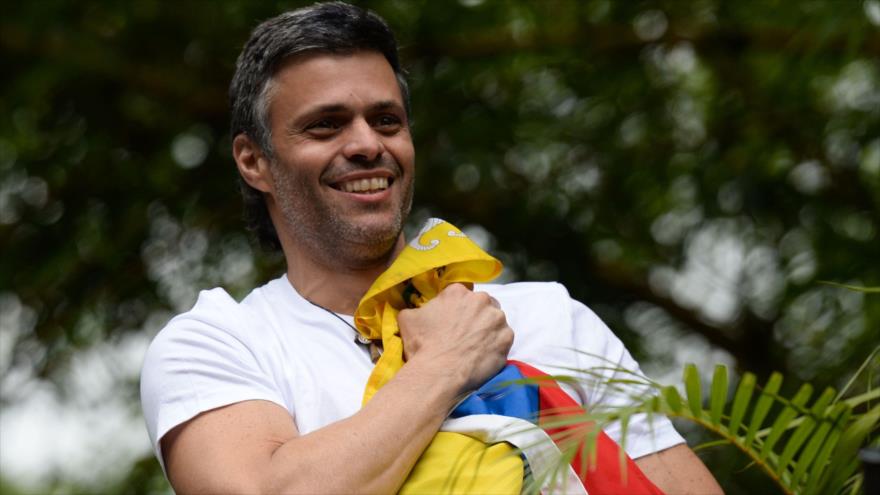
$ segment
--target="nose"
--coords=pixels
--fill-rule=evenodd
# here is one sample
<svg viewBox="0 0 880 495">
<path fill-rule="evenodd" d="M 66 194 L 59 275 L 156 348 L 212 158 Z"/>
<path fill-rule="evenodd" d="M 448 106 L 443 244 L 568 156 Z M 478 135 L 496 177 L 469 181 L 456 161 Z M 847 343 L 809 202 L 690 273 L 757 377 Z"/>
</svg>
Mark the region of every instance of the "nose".
<svg viewBox="0 0 880 495">
<path fill-rule="evenodd" d="M 364 119 L 356 119 L 351 124 L 348 134 L 348 138 L 343 148 L 343 154 L 349 160 L 355 162 L 367 163 L 375 161 L 381 156 L 384 151 L 384 146 L 380 135 Z"/>
</svg>

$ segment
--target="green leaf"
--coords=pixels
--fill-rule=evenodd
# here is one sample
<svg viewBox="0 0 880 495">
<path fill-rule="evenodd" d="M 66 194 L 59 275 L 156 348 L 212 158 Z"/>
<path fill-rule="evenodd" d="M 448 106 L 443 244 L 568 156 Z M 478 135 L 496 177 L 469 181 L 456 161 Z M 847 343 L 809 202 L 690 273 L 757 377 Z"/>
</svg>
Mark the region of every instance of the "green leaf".
<svg viewBox="0 0 880 495">
<path fill-rule="evenodd" d="M 837 397 L 838 400 L 846 393 L 856 380 L 861 374 L 873 361 L 874 356 L 880 352 L 880 346 L 877 346 L 862 363 L 858 369 L 849 380 L 845 386 L 841 389 Z"/>
<path fill-rule="evenodd" d="M 782 383 L 782 375 L 774 371 L 765 386 L 752 414 L 751 421 L 745 441 L 745 445 L 751 445 L 757 432 L 760 428 L 775 399 L 774 399 Z"/>
<path fill-rule="evenodd" d="M 815 417 L 824 417 L 829 411 L 827 410 L 829 406 L 834 399 L 835 395 L 835 391 L 833 388 L 827 387 L 816 401 L 811 409 L 811 414 Z"/>
<path fill-rule="evenodd" d="M 618 450 L 618 463 L 621 476 L 624 481 L 627 479 L 627 464 L 626 462 L 627 458 L 625 448 L 625 442 L 628 429 L 628 423 L 630 416 L 626 416 L 620 420 L 621 430 L 621 437 L 620 447 Z"/>
<path fill-rule="evenodd" d="M 728 383 L 728 379 L 727 368 L 723 365 L 716 365 L 713 377 L 710 399 L 710 420 L 712 424 L 719 425 L 723 411 L 724 405 L 727 401 Z"/>
<path fill-rule="evenodd" d="M 871 391 L 860 394 L 849 398 L 843 401 L 845 403 L 851 407 L 856 407 L 863 403 L 868 402 L 880 398 L 880 387 Z"/>
<path fill-rule="evenodd" d="M 797 487 L 799 482 L 806 472 L 807 469 L 815 457 L 832 427 L 832 422 L 826 420 L 820 424 L 810 439 L 797 461 L 794 470 L 790 483 L 791 487 Z"/>
<path fill-rule="evenodd" d="M 704 442 L 699 444 L 692 447 L 691 448 L 695 453 L 701 450 L 707 449 L 719 446 L 730 445 L 731 441 L 726 438 L 723 438 L 712 441 Z"/>
<path fill-rule="evenodd" d="M 818 281 L 819 283 L 827 285 L 859 292 L 866 293 L 880 293 L 880 287 L 871 287 L 857 286 L 845 284 L 838 283 L 829 281 Z"/>
<path fill-rule="evenodd" d="M 800 443 L 809 440 L 800 455 L 792 460 L 792 474 L 788 483 L 792 490 L 797 492 L 800 481 L 803 477 L 822 445 L 822 442 L 841 414 L 853 406 L 846 401 L 829 408 L 829 404 L 836 400 L 833 389 L 828 387 L 816 401 L 808 414 L 788 424 L 790 425 L 798 424 L 798 429 L 794 432 L 785 449 L 779 459 L 779 471 L 782 472 L 788 463 L 788 456 L 795 453 Z M 809 428 L 816 428 L 811 434 L 802 432 Z M 842 427 L 838 425 L 838 429 L 842 431 Z"/>
<path fill-rule="evenodd" d="M 789 479 L 789 486 L 793 489 L 797 487 L 797 483 L 818 451 L 821 441 L 826 435 L 832 424 L 830 419 L 826 418 L 827 409 L 835 395 L 835 390 L 829 387 L 825 389 L 816 401 L 808 414 L 802 417 L 802 421 L 789 440 L 779 459 L 777 470 L 785 473 L 788 463 L 794 459 L 794 463 L 792 467 L 793 474 Z M 798 460 L 793 457 L 800 447 L 808 438 L 813 438 L 806 446 Z M 813 441 L 818 437 L 817 442 Z M 815 430 L 814 435 L 810 436 Z"/>
<path fill-rule="evenodd" d="M 701 385 L 698 371 L 695 365 L 691 364 L 687 364 L 684 373 L 685 389 L 686 391 L 688 404 L 691 412 L 695 418 L 700 419 L 702 416 L 702 408 Z"/>
<path fill-rule="evenodd" d="M 859 475 L 854 475 L 847 480 L 847 485 L 849 485 L 848 491 L 849 495 L 858 495 L 862 494 L 862 485 L 863 477 Z"/>
<path fill-rule="evenodd" d="M 803 421 L 791 436 L 779 458 L 776 470 L 782 474 L 787 468 L 794 455 L 806 440 L 808 436 L 815 428 L 817 423 L 812 417 L 806 416 Z"/>
<path fill-rule="evenodd" d="M 669 407 L 672 412 L 677 414 L 681 412 L 682 406 L 682 402 L 679 394 L 676 388 L 672 386 L 667 386 L 663 388 L 663 396 L 665 401 Z"/>
<path fill-rule="evenodd" d="M 751 373 L 745 373 L 739 383 L 731 410 L 731 417 L 729 425 L 730 434 L 737 435 L 740 424 L 750 401 L 756 381 L 755 375 Z"/>
<path fill-rule="evenodd" d="M 802 385 L 789 405 L 785 407 L 774 422 L 769 434 L 765 440 L 761 451 L 760 458 L 765 459 L 779 439 L 786 431 L 790 422 L 794 419 L 798 412 L 809 399 L 812 394 L 812 386 L 808 383 Z"/>
<path fill-rule="evenodd" d="M 844 485 L 849 477 L 858 467 L 857 453 L 865 439 L 877 425 L 880 420 L 880 406 L 879 404 L 854 421 L 844 430 L 833 456 L 834 460 L 847 461 L 851 462 L 833 462 L 829 469 L 831 478 L 828 487 L 829 491 L 838 492 Z"/>
<path fill-rule="evenodd" d="M 839 440 L 842 435 L 843 431 L 842 425 L 845 425 L 849 418 L 852 411 L 846 404 L 838 403 L 832 409 L 831 418 L 834 418 L 834 425 L 825 442 L 817 455 L 808 479 L 804 485 L 806 495 L 825 493 L 824 488 L 828 480 L 828 476 L 825 476 L 830 468 L 830 465 L 826 465 Z"/>
</svg>

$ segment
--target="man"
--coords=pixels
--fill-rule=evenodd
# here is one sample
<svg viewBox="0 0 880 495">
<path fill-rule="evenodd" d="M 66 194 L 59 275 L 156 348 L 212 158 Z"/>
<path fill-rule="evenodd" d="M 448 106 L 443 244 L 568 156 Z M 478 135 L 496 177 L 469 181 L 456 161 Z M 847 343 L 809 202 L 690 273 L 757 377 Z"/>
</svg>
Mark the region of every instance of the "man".
<svg viewBox="0 0 880 495">
<path fill-rule="evenodd" d="M 409 128 L 408 90 L 397 56 L 396 41 L 382 18 L 352 6 L 332 2 L 284 14 L 257 26 L 239 58 L 231 86 L 233 150 L 252 224 L 262 240 L 281 247 L 287 261 L 287 274 L 254 291 L 239 304 L 220 289 L 203 292 L 192 310 L 173 319 L 150 346 L 142 375 L 142 400 L 151 440 L 174 489 L 180 493 L 386 493 L 398 490 L 452 409 L 460 400 L 498 372 L 509 358 L 544 359 L 557 367 L 585 365 L 570 347 L 596 353 L 622 367 L 638 369 L 621 344 L 584 305 L 571 300 L 558 284 L 520 284 L 479 287 L 475 292 L 455 283 L 421 307 L 400 311 L 398 320 L 407 363 L 361 408 L 361 398 L 375 358 L 375 346 L 359 341 L 351 317 L 367 290 L 405 248 L 402 228 L 412 202 L 415 156 Z M 721 489 L 665 419 L 639 419 L 630 424 L 627 450 L 650 480 L 668 493 L 715 493 Z M 600 390 L 570 390 L 588 406 L 617 400 Z"/>
</svg>

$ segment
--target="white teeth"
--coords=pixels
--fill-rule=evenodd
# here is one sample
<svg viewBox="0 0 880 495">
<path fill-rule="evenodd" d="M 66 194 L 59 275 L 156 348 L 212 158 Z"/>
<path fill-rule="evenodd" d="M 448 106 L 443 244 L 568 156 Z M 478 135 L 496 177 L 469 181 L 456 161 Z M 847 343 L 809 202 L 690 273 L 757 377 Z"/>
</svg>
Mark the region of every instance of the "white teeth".
<svg viewBox="0 0 880 495">
<path fill-rule="evenodd" d="M 341 184 L 339 188 L 345 192 L 355 192 L 364 193 L 380 191 L 388 188 L 388 178 L 384 177 L 376 177 L 372 178 L 368 178 L 352 180 Z"/>
</svg>

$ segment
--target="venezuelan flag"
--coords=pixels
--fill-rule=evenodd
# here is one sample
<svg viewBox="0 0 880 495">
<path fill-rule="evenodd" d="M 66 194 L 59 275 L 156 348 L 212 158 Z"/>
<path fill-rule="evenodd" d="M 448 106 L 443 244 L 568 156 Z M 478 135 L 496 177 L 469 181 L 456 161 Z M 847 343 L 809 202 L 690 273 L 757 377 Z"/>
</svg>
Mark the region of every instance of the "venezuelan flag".
<svg viewBox="0 0 880 495">
<path fill-rule="evenodd" d="M 513 444 L 519 448 L 526 466 L 524 477 L 532 476 L 536 486 L 550 491 L 569 493 L 655 495 L 662 493 L 621 450 L 615 442 L 593 424 L 581 421 L 563 421 L 567 417 L 583 417 L 585 410 L 548 375 L 534 367 L 520 361 L 509 361 L 505 368 L 456 407 L 442 430 L 453 429 L 462 434 L 474 434 L 496 443 L 501 441 Z M 559 465 L 565 451 L 571 458 L 567 472 L 553 472 Z M 586 450 L 585 439 L 595 435 L 595 450 Z M 477 428 L 469 429 L 464 418 L 477 418 Z M 490 435 L 486 434 L 493 426 L 497 428 Z M 557 448 L 548 448 L 548 440 Z M 508 421 L 510 417 L 520 421 Z"/>
<path fill-rule="evenodd" d="M 560 425 L 560 419 L 585 412 L 549 375 L 523 362 L 510 361 L 501 371 L 457 406 L 423 453 L 401 488 L 400 493 L 521 493 L 531 479 L 540 491 L 588 494 L 657 494 L 661 493 L 607 435 L 591 423 L 570 421 Z M 440 219 L 430 219 L 420 233 L 368 290 L 355 313 L 355 325 L 365 338 L 382 341 L 384 350 L 368 381 L 363 399 L 365 404 L 403 365 L 403 344 L 397 323 L 397 314 L 401 309 L 421 306 L 450 284 L 488 282 L 501 272 L 501 263 L 483 251 L 454 226 Z M 575 452 L 563 473 L 554 472 L 565 451 Z M 595 450 L 585 451 L 583 441 L 590 436 L 597 438 Z"/>
</svg>

